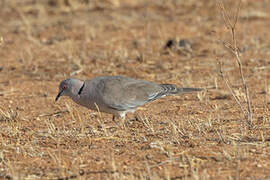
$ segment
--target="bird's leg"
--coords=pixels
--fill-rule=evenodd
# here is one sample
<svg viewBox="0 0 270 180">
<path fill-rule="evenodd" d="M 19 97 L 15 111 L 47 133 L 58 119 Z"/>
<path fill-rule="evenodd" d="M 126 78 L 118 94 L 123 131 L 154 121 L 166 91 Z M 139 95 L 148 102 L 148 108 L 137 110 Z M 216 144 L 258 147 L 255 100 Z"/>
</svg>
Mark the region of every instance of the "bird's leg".
<svg viewBox="0 0 270 180">
<path fill-rule="evenodd" d="M 113 115 L 112 119 L 115 123 L 118 127 L 119 125 L 119 123 L 122 128 L 125 127 L 125 113 L 122 113 L 118 115 Z M 116 119 L 119 119 L 115 116 L 118 116 L 120 120 L 120 124 Z"/>
<path fill-rule="evenodd" d="M 127 120 L 126 122 L 125 117 L 126 116 L 122 117 L 121 118 L 121 127 L 124 128 L 126 127 Z"/>
<path fill-rule="evenodd" d="M 118 126 L 119 126 L 118 122 L 116 121 L 116 117 L 117 116 L 113 115 L 112 119 L 114 123 Z"/>
<path fill-rule="evenodd" d="M 125 122 L 126 122 L 125 119 L 126 112 L 125 111 L 119 114 L 120 118 L 120 124 L 122 129 L 124 129 L 126 125 Z"/>
<path fill-rule="evenodd" d="M 112 119 L 115 123 L 115 118 L 116 118 L 114 114 L 113 116 Z"/>
<path fill-rule="evenodd" d="M 140 121 L 140 118 L 138 114 L 135 114 L 135 121 Z"/>
</svg>

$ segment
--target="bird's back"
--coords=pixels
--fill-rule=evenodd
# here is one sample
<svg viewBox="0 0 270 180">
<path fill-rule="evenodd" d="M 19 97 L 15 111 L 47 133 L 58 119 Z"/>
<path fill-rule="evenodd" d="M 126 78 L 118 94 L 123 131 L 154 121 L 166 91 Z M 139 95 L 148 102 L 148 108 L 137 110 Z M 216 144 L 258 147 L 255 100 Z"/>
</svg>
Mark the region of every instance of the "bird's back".
<svg viewBox="0 0 270 180">
<path fill-rule="evenodd" d="M 102 77 L 98 77 L 91 80 L 84 81 L 87 86 L 91 86 L 95 96 L 100 100 L 100 103 L 102 103 L 110 108 L 121 111 L 124 111 L 129 109 L 133 109 L 149 101 L 154 96 L 159 93 L 162 89 L 159 85 L 155 83 L 142 80 L 139 80 L 131 78 L 119 76 L 104 76 Z"/>
<path fill-rule="evenodd" d="M 81 96 L 83 103 L 80 104 L 86 106 L 91 109 L 95 109 L 97 104 L 100 110 L 105 112 L 118 111 L 126 111 L 134 109 L 146 103 L 157 99 L 167 95 L 181 93 L 189 92 L 196 91 L 196 88 L 178 88 L 174 85 L 170 84 L 159 84 L 143 80 L 139 80 L 131 78 L 119 76 L 103 76 L 88 80 L 85 81 L 85 86 L 81 93 Z"/>
</svg>

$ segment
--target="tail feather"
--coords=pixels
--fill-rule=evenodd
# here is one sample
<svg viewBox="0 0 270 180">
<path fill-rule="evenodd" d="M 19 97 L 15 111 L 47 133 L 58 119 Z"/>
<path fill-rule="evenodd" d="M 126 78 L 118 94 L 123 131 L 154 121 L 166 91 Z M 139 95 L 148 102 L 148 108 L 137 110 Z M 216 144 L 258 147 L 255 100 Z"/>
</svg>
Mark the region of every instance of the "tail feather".
<svg viewBox="0 0 270 180">
<path fill-rule="evenodd" d="M 178 93 L 176 94 L 182 94 L 187 93 L 198 92 L 204 90 L 201 88 L 178 88 Z"/>
<path fill-rule="evenodd" d="M 204 90 L 200 88 L 179 88 L 175 85 L 171 84 L 161 84 L 161 87 L 165 88 L 164 89 L 163 94 L 164 92 L 164 96 L 165 95 L 181 94 L 188 93 L 196 92 Z"/>
<path fill-rule="evenodd" d="M 196 92 L 204 90 L 200 88 L 178 88 L 176 85 L 172 84 L 160 84 L 161 88 L 162 86 L 162 91 L 159 92 L 159 93 L 152 95 L 154 96 L 149 97 L 148 102 L 153 101 L 155 100 L 163 97 L 169 95 L 182 94 Z"/>
</svg>

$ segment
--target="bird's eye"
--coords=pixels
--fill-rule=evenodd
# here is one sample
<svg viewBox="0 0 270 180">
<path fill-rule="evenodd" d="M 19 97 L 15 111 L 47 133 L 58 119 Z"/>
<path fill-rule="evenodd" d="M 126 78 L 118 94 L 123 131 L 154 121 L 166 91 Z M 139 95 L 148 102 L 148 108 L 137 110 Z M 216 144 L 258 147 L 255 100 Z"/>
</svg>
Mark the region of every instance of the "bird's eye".
<svg viewBox="0 0 270 180">
<path fill-rule="evenodd" d="M 62 88 L 65 89 L 68 87 L 65 85 L 64 84 Z"/>
</svg>

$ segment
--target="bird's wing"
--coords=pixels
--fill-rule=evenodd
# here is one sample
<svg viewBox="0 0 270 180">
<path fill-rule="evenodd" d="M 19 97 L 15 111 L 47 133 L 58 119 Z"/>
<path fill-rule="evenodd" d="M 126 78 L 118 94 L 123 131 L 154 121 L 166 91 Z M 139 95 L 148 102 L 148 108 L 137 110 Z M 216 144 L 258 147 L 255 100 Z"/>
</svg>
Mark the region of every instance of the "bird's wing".
<svg viewBox="0 0 270 180">
<path fill-rule="evenodd" d="M 113 109 L 115 109 L 119 111 L 124 111 L 130 109 L 134 109 L 139 106 L 144 104 L 147 102 L 157 99 L 156 97 L 158 97 L 160 93 L 162 93 L 163 89 L 160 85 L 155 83 L 146 81 L 123 77 L 106 77 L 104 78 L 99 80 L 97 84 L 97 90 L 103 99 L 104 104 L 109 107 Z"/>
</svg>

